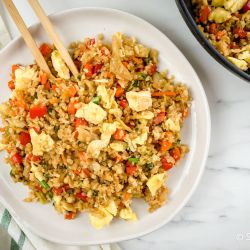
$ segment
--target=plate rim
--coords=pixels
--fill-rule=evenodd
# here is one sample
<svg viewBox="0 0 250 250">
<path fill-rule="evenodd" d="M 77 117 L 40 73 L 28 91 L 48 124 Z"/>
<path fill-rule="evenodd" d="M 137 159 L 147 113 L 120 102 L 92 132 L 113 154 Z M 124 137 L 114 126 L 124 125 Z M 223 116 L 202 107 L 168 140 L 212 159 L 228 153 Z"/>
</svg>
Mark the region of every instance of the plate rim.
<svg viewBox="0 0 250 250">
<path fill-rule="evenodd" d="M 102 244 L 106 244 L 119 242 L 129 240 L 143 236 L 144 236 L 162 227 L 172 220 L 186 204 L 190 199 L 196 190 L 201 178 L 204 171 L 208 155 L 210 145 L 211 133 L 211 119 L 210 110 L 207 97 L 205 91 L 201 82 L 198 76 L 191 63 L 187 59 L 180 49 L 160 30 L 150 23 L 142 18 L 128 12 L 113 8 L 99 7 L 77 7 L 59 11 L 57 11 L 47 16 L 51 18 L 56 18 L 70 13 L 71 12 L 78 12 L 91 10 L 93 11 L 110 12 L 126 16 L 129 18 L 137 19 L 140 22 L 150 27 L 156 31 L 165 39 L 167 38 L 170 42 L 182 56 L 186 63 L 190 65 L 190 69 L 193 71 L 193 75 L 196 79 L 196 82 L 202 95 L 205 110 L 206 130 L 206 135 L 204 138 L 205 143 L 204 154 L 202 160 L 200 164 L 199 172 L 194 182 L 189 190 L 187 195 L 179 204 L 175 211 L 169 217 L 158 224 L 142 231 L 128 236 L 123 236 L 117 237 L 111 240 L 88 241 L 87 243 L 84 243 L 84 236 L 82 241 L 78 241 L 70 242 L 67 240 L 60 240 L 50 237 L 50 235 L 38 230 L 30 224 L 24 219 L 20 218 L 16 213 L 12 207 L 5 198 L 0 196 L 0 200 L 3 205 L 9 210 L 14 219 L 18 219 L 23 226 L 30 230 L 37 235 L 42 238 L 59 244 L 67 245 L 71 244 L 72 245 L 84 246 Z M 23 38 L 19 35 L 10 42 L 0 51 L 0 56 L 1 56 L 15 43 L 19 40 Z M 41 25 L 40 22 L 36 22 L 28 27 L 28 29 L 34 29 Z"/>
</svg>

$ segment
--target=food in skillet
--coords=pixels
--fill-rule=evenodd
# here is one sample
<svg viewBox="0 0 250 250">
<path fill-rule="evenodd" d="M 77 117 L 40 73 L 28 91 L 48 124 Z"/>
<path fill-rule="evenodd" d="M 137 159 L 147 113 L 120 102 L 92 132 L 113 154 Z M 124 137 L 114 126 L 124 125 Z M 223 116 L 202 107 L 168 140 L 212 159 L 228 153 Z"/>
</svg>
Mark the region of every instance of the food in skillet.
<svg viewBox="0 0 250 250">
<path fill-rule="evenodd" d="M 231 62 L 244 71 L 249 71 L 250 65 L 250 0 L 193 0 L 194 9 L 197 16 L 196 20 L 200 29 L 216 49 Z"/>
<path fill-rule="evenodd" d="M 185 85 L 175 82 L 173 77 L 167 78 L 166 73 L 159 73 L 157 69 L 158 61 L 157 51 L 146 47 L 135 40 L 117 32 L 112 39 L 112 44 L 106 43 L 100 35 L 97 39 L 86 38 L 83 42 L 72 43 L 69 50 L 80 73 L 78 80 L 73 78 L 57 50 L 47 44 L 43 44 L 40 49 L 56 78 L 50 78 L 34 64 L 29 66 L 13 65 L 12 70 L 12 79 L 8 84 L 12 92 L 10 99 L 0 106 L 0 111 L 3 123 L 1 148 L 6 150 L 8 154 L 6 160 L 11 166 L 10 174 L 15 182 L 21 182 L 28 186 L 31 191 L 26 201 L 52 202 L 57 211 L 64 214 L 65 219 L 73 219 L 79 212 L 88 212 L 91 224 L 98 229 L 108 225 L 115 216 L 127 220 L 136 220 L 136 215 L 131 206 L 133 198 L 143 198 L 149 205 L 149 211 L 154 211 L 166 202 L 168 191 L 165 182 L 169 170 L 175 166 L 188 150 L 187 146 L 181 144 L 180 135 L 181 128 L 189 112 L 190 100 L 188 89 Z"/>
</svg>

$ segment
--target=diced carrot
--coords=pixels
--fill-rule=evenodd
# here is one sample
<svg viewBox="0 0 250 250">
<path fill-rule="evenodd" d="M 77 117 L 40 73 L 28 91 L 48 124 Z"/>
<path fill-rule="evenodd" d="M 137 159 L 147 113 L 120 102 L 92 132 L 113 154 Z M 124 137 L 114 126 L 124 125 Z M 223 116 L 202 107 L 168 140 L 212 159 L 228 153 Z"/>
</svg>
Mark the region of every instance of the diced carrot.
<svg viewBox="0 0 250 250">
<path fill-rule="evenodd" d="M 40 134 L 40 128 L 38 127 L 39 128 L 34 127 L 30 127 L 29 130 L 30 133 L 31 129 L 36 130 L 34 131 L 38 134 Z"/>
<path fill-rule="evenodd" d="M 85 193 L 81 192 L 78 193 L 74 196 L 77 196 L 75 197 L 83 201 L 87 202 L 88 201 L 88 197 Z"/>
<path fill-rule="evenodd" d="M 240 37 L 239 38 L 243 39 L 246 38 L 248 33 L 243 29 L 239 27 L 237 27 L 236 29 L 235 27 L 234 34 L 236 34 Z"/>
<path fill-rule="evenodd" d="M 87 48 L 91 48 L 95 43 L 95 38 L 89 38 L 91 39 L 87 39 L 87 41 L 85 43 Z"/>
<path fill-rule="evenodd" d="M 15 99 L 13 100 L 11 100 L 10 104 L 13 106 L 15 106 L 21 109 L 26 109 L 26 104 L 24 100 L 22 99 L 17 99 L 19 100 Z"/>
<path fill-rule="evenodd" d="M 123 88 L 120 86 L 119 85 L 116 89 L 115 97 L 121 97 L 124 93 L 125 92 Z"/>
<path fill-rule="evenodd" d="M 68 104 L 68 113 L 73 115 L 74 114 L 76 113 L 75 103 L 76 104 L 79 102 L 76 100 L 71 102 Z"/>
<path fill-rule="evenodd" d="M 156 64 L 152 64 L 148 69 L 148 74 L 152 76 L 153 75 L 156 73 L 157 69 L 157 65 Z"/>
<path fill-rule="evenodd" d="M 173 133 L 171 131 L 168 131 L 164 132 L 164 139 L 165 139 L 171 143 L 173 143 L 175 141 L 175 137 Z"/>
<path fill-rule="evenodd" d="M 86 126 L 88 125 L 88 123 L 85 119 L 81 118 L 75 118 L 74 123 L 75 127 L 77 127 L 81 125 Z"/>
<path fill-rule="evenodd" d="M 23 146 L 25 146 L 29 143 L 31 142 L 31 138 L 29 133 L 25 132 L 21 132 L 19 136 L 20 142 Z"/>
<path fill-rule="evenodd" d="M 84 71 L 87 77 L 89 77 L 89 78 L 93 76 L 94 72 L 94 65 L 90 63 L 86 63 L 84 67 Z"/>
<path fill-rule="evenodd" d="M 120 106 L 124 108 L 128 107 L 128 101 L 125 99 L 124 99 L 119 102 Z"/>
<path fill-rule="evenodd" d="M 183 118 L 187 118 L 189 114 L 189 112 L 188 108 L 184 108 L 182 112 L 182 116 Z"/>
<path fill-rule="evenodd" d="M 181 156 L 181 151 L 179 147 L 177 147 L 173 149 L 170 154 L 177 162 L 180 158 Z"/>
<path fill-rule="evenodd" d="M 124 200 L 126 201 L 130 200 L 131 196 L 131 193 L 126 192 L 124 195 Z"/>
<path fill-rule="evenodd" d="M 173 144 L 166 140 L 163 140 L 161 143 L 161 145 L 160 149 L 161 153 L 164 153 L 170 149 L 172 145 Z"/>
<path fill-rule="evenodd" d="M 169 162 L 169 161 L 166 157 L 162 157 L 161 160 L 162 166 L 165 171 L 167 171 L 173 167 L 175 165 L 173 163 Z"/>
<path fill-rule="evenodd" d="M 14 90 L 15 88 L 15 84 L 13 80 L 11 80 L 8 82 L 8 86 L 10 90 Z"/>
<path fill-rule="evenodd" d="M 92 176 L 91 175 L 91 173 L 87 168 L 83 168 L 82 170 L 84 174 L 88 177 Z"/>
<path fill-rule="evenodd" d="M 102 62 L 101 64 L 96 64 L 94 67 L 94 74 L 96 74 L 100 72 L 103 66 Z"/>
<path fill-rule="evenodd" d="M 76 95 L 77 91 L 76 87 L 72 85 L 67 88 L 68 96 L 70 97 L 74 97 Z"/>
<path fill-rule="evenodd" d="M 81 60 L 80 62 L 77 58 L 76 60 L 75 58 L 74 63 L 79 71 L 80 71 L 81 67 Z"/>
<path fill-rule="evenodd" d="M 52 49 L 48 44 L 44 43 L 42 44 L 41 44 L 40 48 L 39 48 L 41 52 L 44 57 L 47 57 L 51 54 L 52 50 Z"/>
<path fill-rule="evenodd" d="M 33 106 L 30 110 L 29 112 L 30 116 L 31 119 L 35 119 L 37 117 L 42 117 L 46 115 L 47 113 L 47 108 L 46 106 L 38 105 L 37 106 Z"/>
<path fill-rule="evenodd" d="M 12 66 L 12 79 L 15 79 L 15 71 L 21 66 L 19 64 L 15 64 L 13 65 Z"/>
<path fill-rule="evenodd" d="M 47 74 L 46 73 L 42 73 L 40 76 L 40 80 L 41 84 L 45 85 L 47 83 L 48 79 Z"/>
<path fill-rule="evenodd" d="M 166 113 L 164 112 L 159 112 L 156 116 L 153 121 L 153 123 L 157 125 L 163 122 L 164 121 L 166 117 Z"/>
<path fill-rule="evenodd" d="M 64 218 L 68 220 L 71 220 L 75 218 L 76 214 L 77 213 L 72 212 L 68 212 L 68 213 L 64 215 Z"/>
<path fill-rule="evenodd" d="M 115 157 L 115 160 L 117 163 L 122 162 L 123 158 L 121 155 L 117 153 Z"/>
<path fill-rule="evenodd" d="M 154 97 L 159 97 L 166 96 L 173 97 L 177 95 L 177 93 L 173 91 L 167 91 L 165 92 L 154 92 L 151 94 L 153 98 Z"/>
<path fill-rule="evenodd" d="M 21 164 L 22 162 L 22 155 L 21 157 L 19 153 L 15 153 L 11 158 L 11 161 L 15 164 Z"/>
<path fill-rule="evenodd" d="M 41 161 L 41 157 L 40 156 L 36 156 L 30 153 L 27 157 L 26 159 L 29 161 L 36 162 L 37 162 Z"/>
<path fill-rule="evenodd" d="M 118 129 L 117 129 L 115 133 L 113 135 L 114 139 L 117 140 L 124 140 L 126 136 L 126 132 L 124 130 Z"/>
<path fill-rule="evenodd" d="M 52 190 L 56 195 L 61 195 L 64 191 L 63 187 L 58 187 L 60 188 L 53 187 Z"/>
<path fill-rule="evenodd" d="M 206 6 L 201 7 L 199 15 L 199 20 L 203 23 L 207 23 L 209 15 L 211 11 L 211 9 L 208 5 L 204 5 Z"/>
<path fill-rule="evenodd" d="M 126 172 L 128 175 L 132 175 L 136 172 L 137 168 L 134 164 L 130 163 L 127 161 L 126 164 Z"/>
<path fill-rule="evenodd" d="M 226 31 L 224 30 L 220 31 L 219 30 L 216 34 L 216 38 L 217 40 L 221 40 L 221 39 L 225 34 L 226 36 Z"/>
<path fill-rule="evenodd" d="M 54 83 L 51 87 L 52 90 L 55 91 L 57 87 Z"/>
<path fill-rule="evenodd" d="M 127 69 L 129 64 L 127 61 L 123 61 L 122 63 Z"/>
<path fill-rule="evenodd" d="M 83 152 L 84 151 L 79 151 L 78 154 L 79 159 L 82 161 L 87 161 L 88 160 L 88 156 L 87 153 Z"/>
<path fill-rule="evenodd" d="M 215 23 L 213 23 L 209 25 L 209 33 L 211 33 L 215 35 L 218 31 L 217 28 L 218 25 Z"/>
</svg>

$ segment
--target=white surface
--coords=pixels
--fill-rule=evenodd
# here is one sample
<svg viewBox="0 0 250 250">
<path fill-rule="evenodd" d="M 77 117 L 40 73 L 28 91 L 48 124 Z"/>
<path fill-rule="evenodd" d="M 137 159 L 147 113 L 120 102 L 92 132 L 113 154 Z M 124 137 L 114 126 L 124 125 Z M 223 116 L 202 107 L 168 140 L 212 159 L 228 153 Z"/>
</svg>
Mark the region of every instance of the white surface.
<svg viewBox="0 0 250 250">
<path fill-rule="evenodd" d="M 210 153 L 206 169 L 198 188 L 184 209 L 176 216 L 174 220 L 159 230 L 144 237 L 124 242 L 120 244 L 124 250 L 130 249 L 147 250 L 155 249 L 160 250 L 166 249 L 175 250 L 203 250 L 218 249 L 223 250 L 250 249 L 250 242 L 247 237 L 250 232 L 249 222 L 250 218 L 250 201 L 248 191 L 250 187 L 250 156 L 249 152 L 250 144 L 250 120 L 249 116 L 250 100 L 250 85 L 228 72 L 208 55 L 201 47 L 189 31 L 177 10 L 174 0 L 135 0 L 131 1 L 125 0 L 52 0 L 40 0 L 49 13 L 64 9 L 81 6 L 101 6 L 121 9 L 137 15 L 149 21 L 163 32 L 181 49 L 198 73 L 202 81 L 209 99 L 212 118 L 212 133 Z M 24 4 L 25 0 L 18 0 L 18 5 L 25 17 L 26 21 L 30 24 L 36 20 L 30 9 Z M 17 34 L 16 29 L 11 29 L 13 36 Z"/>
<path fill-rule="evenodd" d="M 102 32 L 109 40 L 115 32 L 120 31 L 132 36 L 138 37 L 144 44 L 158 49 L 160 53 L 160 66 L 162 70 L 167 68 L 171 74 L 175 75 L 176 79 L 188 84 L 192 93 L 193 100 L 190 118 L 186 120 L 183 132 L 183 142 L 190 145 L 190 153 L 179 163 L 179 167 L 172 169 L 169 175 L 168 184 L 171 191 L 168 204 L 154 213 L 148 213 L 146 204 L 142 201 L 134 200 L 133 208 L 139 218 L 138 222 L 133 223 L 122 220 L 116 220 L 108 227 L 103 230 L 96 231 L 90 224 L 86 214 L 73 221 L 64 220 L 63 216 L 58 215 L 51 206 L 42 206 L 36 203 L 25 203 L 21 200 L 27 196 L 27 190 L 20 184 L 14 184 L 10 178 L 8 168 L 2 168 L 0 179 L 0 194 L 4 199 L 4 203 L 16 216 L 21 223 L 40 236 L 52 241 L 65 244 L 99 244 L 115 242 L 140 236 L 156 229 L 168 222 L 184 205 L 197 185 L 203 170 L 208 151 L 210 135 L 210 120 L 208 106 L 205 94 L 200 82 L 189 63 L 173 44 L 160 32 L 148 23 L 134 16 L 116 10 L 87 8 L 75 10 L 56 15 L 51 18 L 58 32 L 61 36 L 65 44 L 82 39 L 84 37 L 93 37 Z M 0 54 L 0 68 L 7 74 L 3 74 L 3 82 L 7 82 L 9 77 L 8 70 L 13 63 L 31 64 L 33 59 L 21 38 L 10 43 Z M 47 40 L 45 34 L 40 26 L 33 26 L 32 35 L 40 43 Z M 4 85 L 4 91 L 0 93 L 0 101 L 8 98 L 8 86 Z M 74 27 L 89 24 L 86 28 L 80 32 Z M 1 154 L 1 165 L 4 166 L 3 154 Z M 53 220 L 44 220 L 44 218 L 53 218 Z"/>
</svg>

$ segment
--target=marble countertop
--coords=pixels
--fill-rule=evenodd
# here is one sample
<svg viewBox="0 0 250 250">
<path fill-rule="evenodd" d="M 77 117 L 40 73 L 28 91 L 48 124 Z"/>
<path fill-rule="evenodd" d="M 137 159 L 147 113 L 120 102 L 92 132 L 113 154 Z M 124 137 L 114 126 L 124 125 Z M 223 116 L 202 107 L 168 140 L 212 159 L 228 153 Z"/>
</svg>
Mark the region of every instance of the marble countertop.
<svg viewBox="0 0 250 250">
<path fill-rule="evenodd" d="M 184 249 L 201 250 L 219 249 L 221 250 L 250 249 L 250 198 L 247 190 L 250 190 L 250 119 L 248 108 L 250 108 L 250 85 L 230 73 L 209 56 L 198 43 L 187 28 L 178 11 L 174 0 L 135 0 L 131 1 L 125 0 L 41 0 L 42 4 L 48 13 L 70 8 L 84 6 L 100 6 L 114 8 L 129 12 L 143 18 L 151 23 L 167 35 L 179 48 L 189 60 L 198 74 L 204 86 L 210 105 L 212 121 L 212 133 L 210 151 L 204 174 L 196 191 L 188 203 L 172 221 L 160 229 L 144 237 L 120 243 L 123 249 L 149 250 L 154 249 L 161 250 L 165 249 L 178 250 Z M 15 2 L 23 15 L 27 24 L 31 24 L 37 20 L 25 0 L 16 0 Z M 13 38 L 18 33 L 12 22 L 7 18 L 8 27 Z M 0 15 L 2 10 L 0 1 Z"/>
</svg>

